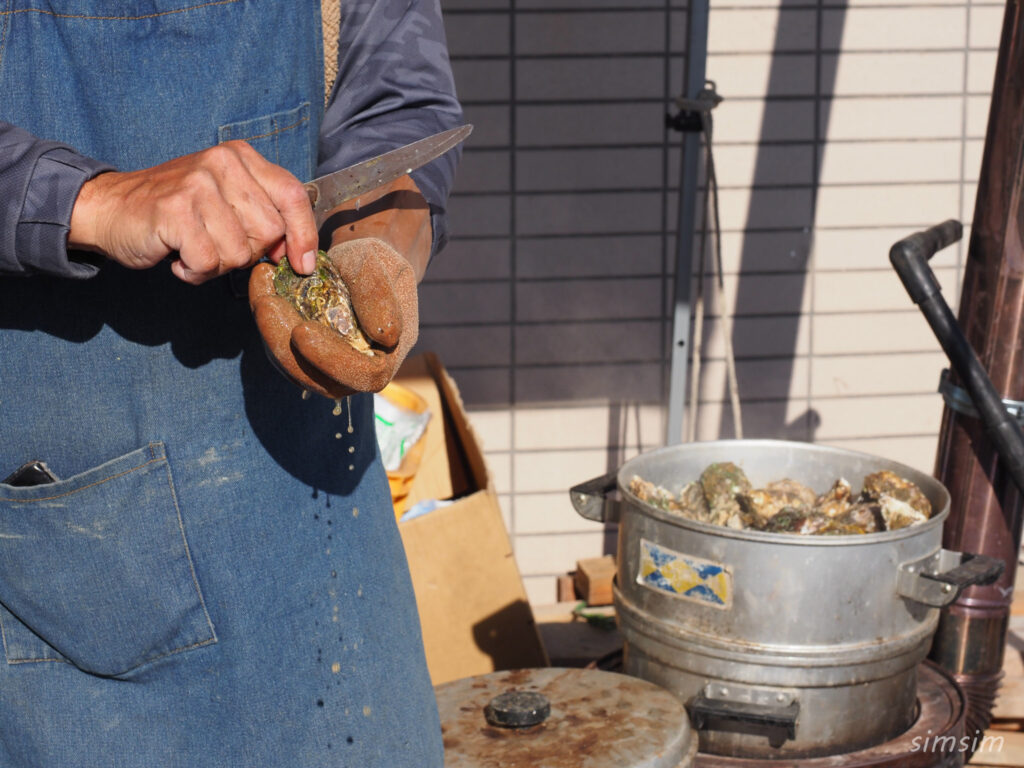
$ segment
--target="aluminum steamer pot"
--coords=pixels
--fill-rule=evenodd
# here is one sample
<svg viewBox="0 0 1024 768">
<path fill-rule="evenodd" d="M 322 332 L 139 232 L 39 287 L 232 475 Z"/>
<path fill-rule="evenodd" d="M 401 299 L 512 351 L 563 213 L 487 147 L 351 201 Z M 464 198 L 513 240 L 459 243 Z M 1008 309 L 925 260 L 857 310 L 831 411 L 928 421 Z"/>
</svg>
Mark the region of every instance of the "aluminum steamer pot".
<svg viewBox="0 0 1024 768">
<path fill-rule="evenodd" d="M 937 480 L 904 465 L 866 454 L 805 443 L 762 440 L 739 440 L 685 444 L 652 451 L 626 462 L 617 473 L 583 483 L 570 491 L 575 509 L 586 519 L 619 523 L 617 575 L 614 596 L 619 625 L 625 641 L 624 671 L 663 686 L 686 703 L 703 752 L 741 757 L 807 757 L 837 754 L 880 744 L 909 729 L 916 715 L 917 665 L 926 658 L 941 606 L 953 601 L 965 585 L 995 579 L 1003 563 L 941 549 L 941 527 L 949 511 L 949 494 Z M 755 487 L 784 478 L 798 480 L 821 494 L 842 476 L 858 491 L 865 475 L 887 468 L 918 485 L 934 510 L 928 522 L 898 530 L 862 535 L 820 536 L 737 530 L 683 519 L 641 502 L 627 490 L 634 474 L 676 492 L 715 461 L 739 464 Z M 621 500 L 610 498 L 617 486 Z"/>
</svg>

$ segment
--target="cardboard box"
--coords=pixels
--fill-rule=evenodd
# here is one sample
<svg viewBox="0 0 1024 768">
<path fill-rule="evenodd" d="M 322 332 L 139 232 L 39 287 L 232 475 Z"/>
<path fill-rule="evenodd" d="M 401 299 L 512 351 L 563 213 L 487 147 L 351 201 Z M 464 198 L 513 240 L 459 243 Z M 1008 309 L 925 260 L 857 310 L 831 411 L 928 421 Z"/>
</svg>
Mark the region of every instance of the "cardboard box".
<svg viewBox="0 0 1024 768">
<path fill-rule="evenodd" d="M 504 669 L 546 666 L 548 662 L 526 595 L 486 464 L 455 384 L 435 355 L 427 352 L 405 361 L 395 381 L 426 398 L 432 414 L 424 438 L 426 445 L 409 494 L 409 506 L 423 499 L 455 500 L 452 504 L 399 524 L 417 600 L 429 670 L 434 684 Z"/>
</svg>

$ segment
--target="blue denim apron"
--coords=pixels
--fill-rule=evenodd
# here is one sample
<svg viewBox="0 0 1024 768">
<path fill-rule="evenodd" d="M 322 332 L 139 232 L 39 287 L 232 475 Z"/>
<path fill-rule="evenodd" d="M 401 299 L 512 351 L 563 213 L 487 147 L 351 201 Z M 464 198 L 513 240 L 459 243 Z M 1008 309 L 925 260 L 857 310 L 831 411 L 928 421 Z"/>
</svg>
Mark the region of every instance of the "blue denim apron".
<svg viewBox="0 0 1024 768">
<path fill-rule="evenodd" d="M 441 766 L 440 734 L 410 583 L 373 432 L 371 397 L 354 397 L 339 404 L 303 394 L 270 367 L 247 306 L 244 273 L 190 288 L 174 279 L 165 265 L 138 273 L 106 263 L 96 278 L 80 281 L 42 277 L 0 280 L 0 478 L 31 458 L 45 460 L 61 480 L 27 489 L 0 484 L 0 766 L 11 768 L 414 766 Z M 303 179 L 313 173 L 323 92 L 319 3 L 314 0 L 0 0 L 0 118 L 130 171 L 230 139 L 244 139 Z"/>
</svg>

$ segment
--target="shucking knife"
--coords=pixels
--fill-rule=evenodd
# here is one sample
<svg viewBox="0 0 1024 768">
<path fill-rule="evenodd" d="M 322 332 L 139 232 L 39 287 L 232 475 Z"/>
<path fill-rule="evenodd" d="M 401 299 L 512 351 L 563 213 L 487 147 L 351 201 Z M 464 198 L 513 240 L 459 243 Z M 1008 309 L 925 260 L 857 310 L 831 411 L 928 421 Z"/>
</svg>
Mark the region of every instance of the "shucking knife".
<svg viewBox="0 0 1024 768">
<path fill-rule="evenodd" d="M 321 227 L 331 211 L 342 203 L 367 193 L 412 171 L 439 157 L 462 142 L 472 132 L 473 126 L 469 124 L 441 132 L 313 180 L 304 185 L 313 208 L 317 229 Z"/>
</svg>

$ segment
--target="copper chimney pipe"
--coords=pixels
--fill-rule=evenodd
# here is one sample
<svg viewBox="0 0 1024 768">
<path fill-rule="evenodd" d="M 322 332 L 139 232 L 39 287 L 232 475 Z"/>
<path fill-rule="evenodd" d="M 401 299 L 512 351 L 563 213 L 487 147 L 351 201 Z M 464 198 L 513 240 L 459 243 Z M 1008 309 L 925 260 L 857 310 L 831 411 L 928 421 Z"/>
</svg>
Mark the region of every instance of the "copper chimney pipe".
<svg viewBox="0 0 1024 768">
<path fill-rule="evenodd" d="M 999 398 L 1017 401 L 1024 399 L 1024 166 L 1024 17 L 1020 0 L 1009 0 L 1006 6 L 983 158 L 961 295 L 958 322 L 985 369 Z M 987 729 L 1001 680 L 1004 649 L 1021 538 L 1022 496 L 1005 465 L 1001 463 L 983 421 L 947 407 L 943 416 L 935 474 L 951 493 L 951 513 L 944 530 L 944 547 L 1004 559 L 1005 572 L 993 585 L 967 588 L 958 600 L 943 613 L 930 656 L 954 676 L 968 698 L 967 735 Z M 953 386 L 963 385 L 954 371 Z"/>
</svg>

